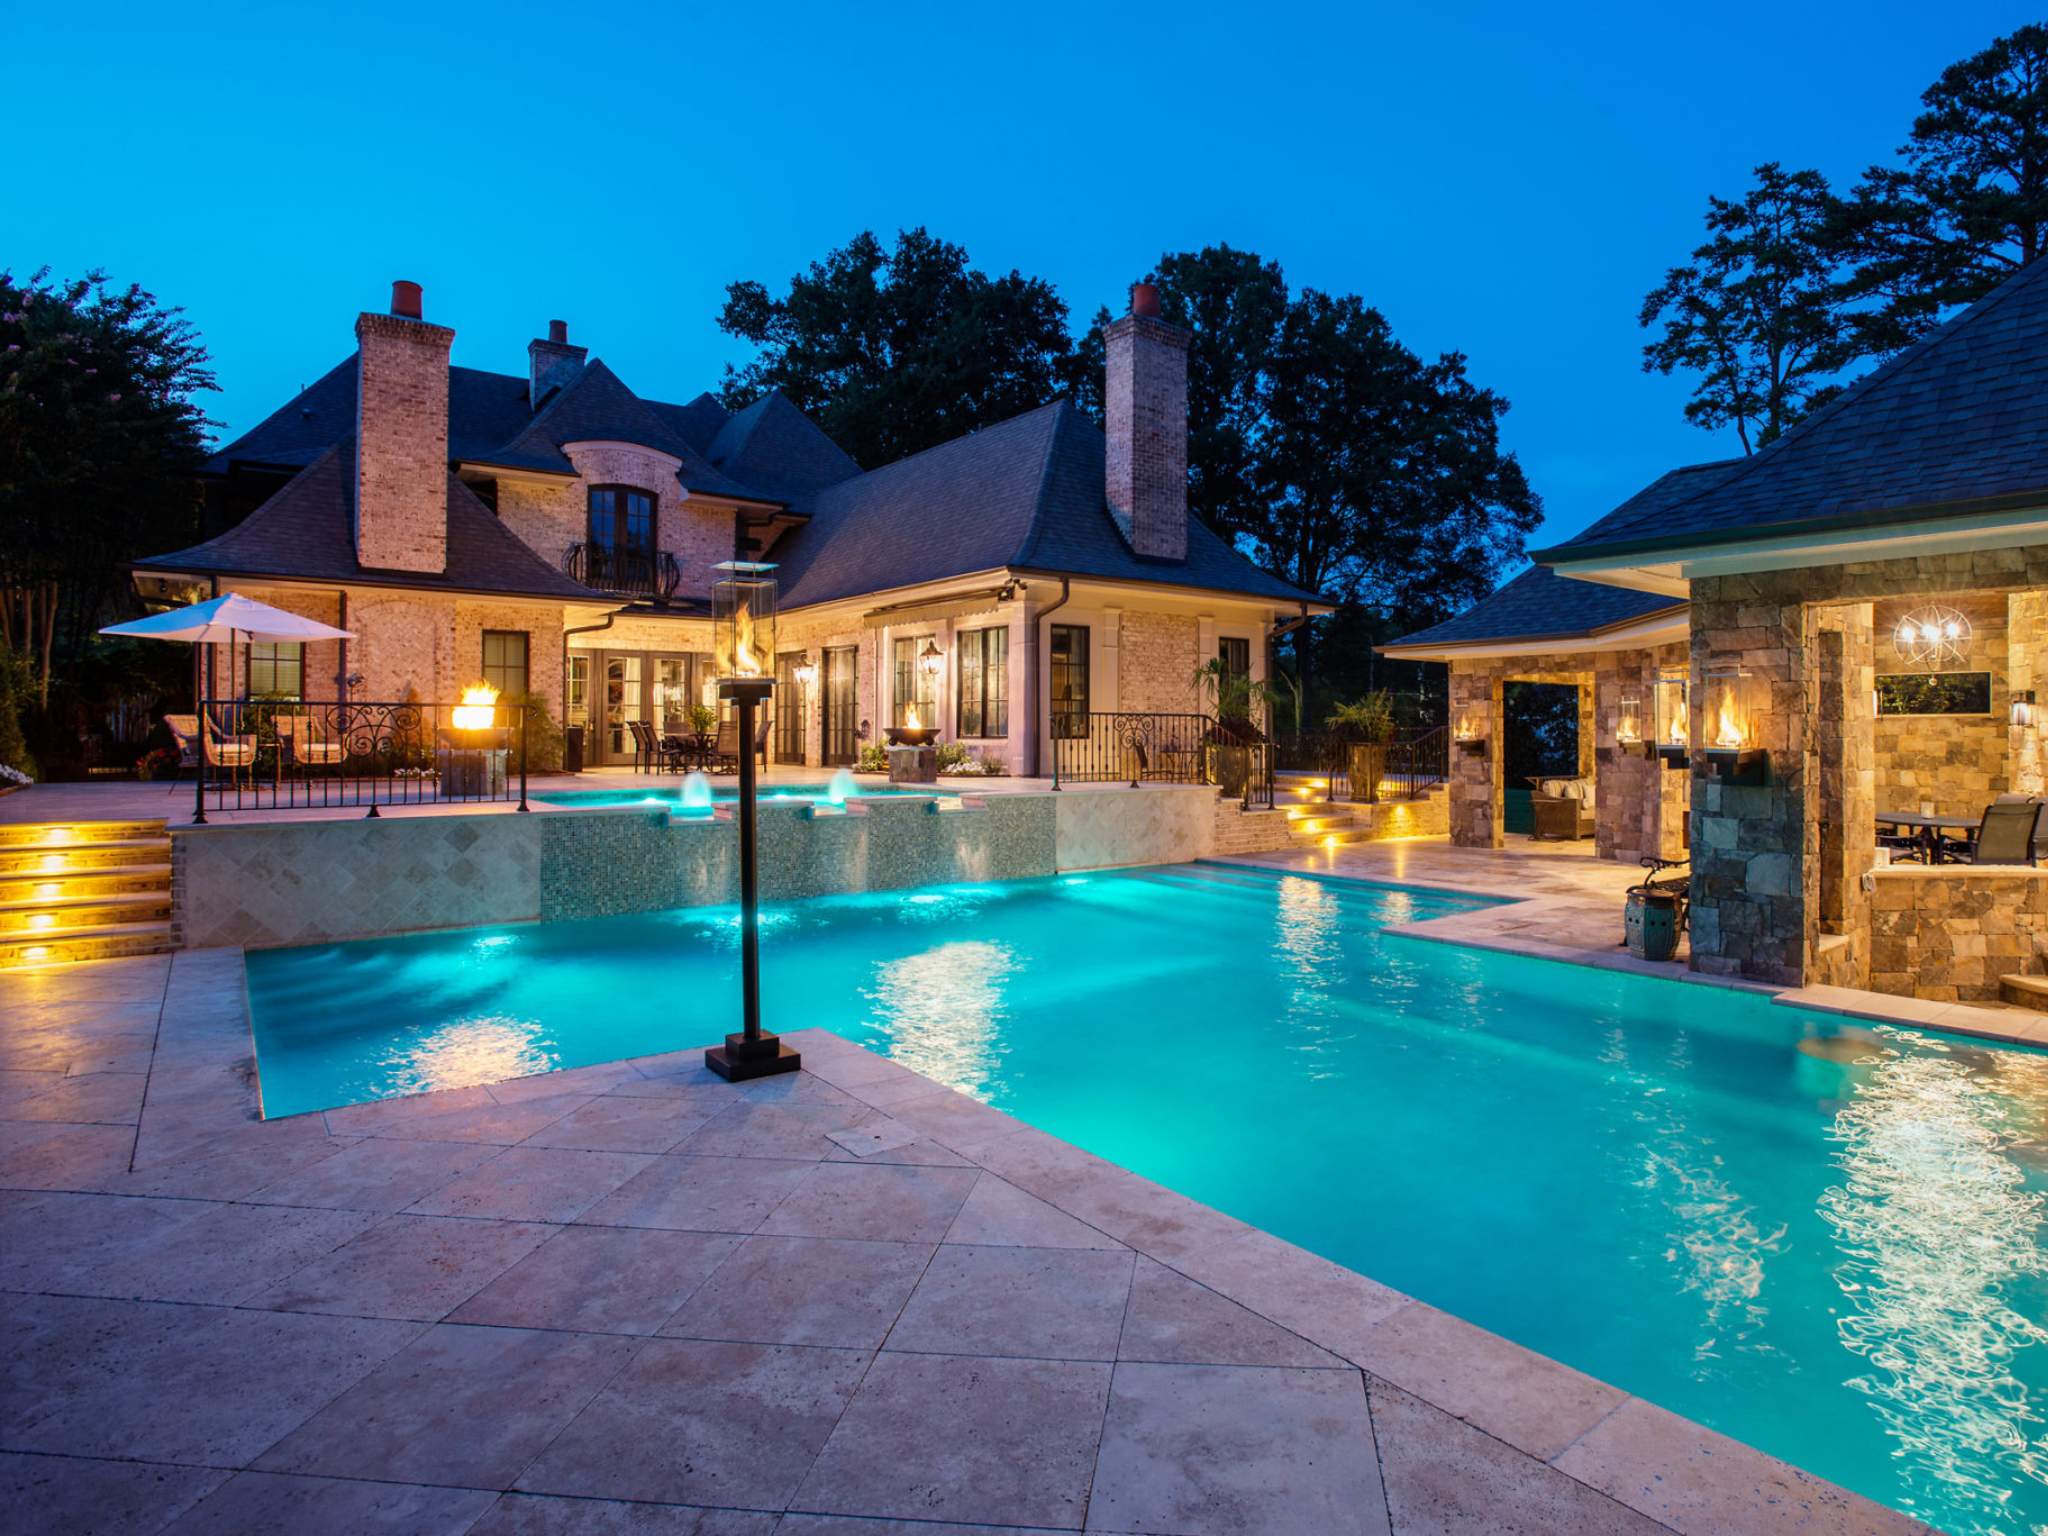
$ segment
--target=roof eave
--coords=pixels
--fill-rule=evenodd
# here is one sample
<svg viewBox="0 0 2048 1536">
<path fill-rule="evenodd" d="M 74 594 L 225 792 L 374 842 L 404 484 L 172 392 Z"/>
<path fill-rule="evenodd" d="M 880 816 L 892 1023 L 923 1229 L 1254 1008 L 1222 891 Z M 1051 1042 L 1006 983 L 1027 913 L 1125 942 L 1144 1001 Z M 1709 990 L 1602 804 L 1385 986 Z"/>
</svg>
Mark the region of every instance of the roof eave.
<svg viewBox="0 0 2048 1536">
<path fill-rule="evenodd" d="M 131 562 L 126 568 L 130 574 L 270 583 L 330 590 L 340 587 L 376 587 L 451 596 L 500 598 L 595 607 L 617 610 L 622 606 L 607 595 L 587 590 L 581 595 L 505 588 L 447 585 L 425 585 L 405 579 L 403 573 L 361 573 L 342 577 L 250 569 L 236 569 L 146 560 Z"/>
<path fill-rule="evenodd" d="M 1406 646 L 1399 642 L 1373 648 L 1377 653 L 1393 659 L 1446 661 L 1486 656 L 1628 649 L 1666 642 L 1660 639 L 1688 615 L 1689 604 L 1683 603 L 1591 630 L 1540 635 L 1483 637 Z"/>
</svg>

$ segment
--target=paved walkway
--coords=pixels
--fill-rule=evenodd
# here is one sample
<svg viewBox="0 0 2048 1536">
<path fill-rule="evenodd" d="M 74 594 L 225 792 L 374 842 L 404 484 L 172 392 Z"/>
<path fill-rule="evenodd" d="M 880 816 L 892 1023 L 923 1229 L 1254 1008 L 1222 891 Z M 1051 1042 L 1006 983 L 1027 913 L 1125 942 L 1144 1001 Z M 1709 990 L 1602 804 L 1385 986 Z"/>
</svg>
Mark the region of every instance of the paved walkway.
<svg viewBox="0 0 2048 1536">
<path fill-rule="evenodd" d="M 699 1536 L 979 1536 L 1042 1530 L 1207 1533 L 1912 1533 L 1922 1527 L 1125 1172 L 833 1036 L 805 1035 L 806 1073 L 737 1088 L 704 1074 L 694 1051 L 275 1121 L 257 1120 L 240 952 L 211 950 L 10 977 L 0 997 L 0 1293 L 8 1366 L 0 1401 L 0 1530 L 27 1533 L 695 1533 Z"/>
</svg>

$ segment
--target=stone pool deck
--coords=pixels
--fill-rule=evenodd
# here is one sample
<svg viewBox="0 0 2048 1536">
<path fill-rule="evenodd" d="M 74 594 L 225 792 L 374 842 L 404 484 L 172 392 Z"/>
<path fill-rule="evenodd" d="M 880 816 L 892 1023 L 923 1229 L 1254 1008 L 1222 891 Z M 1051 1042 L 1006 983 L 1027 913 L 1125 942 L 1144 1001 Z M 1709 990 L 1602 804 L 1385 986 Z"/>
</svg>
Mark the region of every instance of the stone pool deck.
<svg viewBox="0 0 2048 1536">
<path fill-rule="evenodd" d="M 0 999 L 0 1292 L 9 1361 L 0 1411 L 0 1528 L 10 1532 L 693 1533 L 699 1536 L 984 1536 L 1034 1531 L 1208 1533 L 1910 1533 L 1926 1528 L 1163 1189 L 835 1037 L 806 1033 L 804 1074 L 734 1088 L 703 1073 L 696 1050 L 268 1122 L 258 1119 L 239 950 L 102 962 L 8 978 Z"/>
</svg>

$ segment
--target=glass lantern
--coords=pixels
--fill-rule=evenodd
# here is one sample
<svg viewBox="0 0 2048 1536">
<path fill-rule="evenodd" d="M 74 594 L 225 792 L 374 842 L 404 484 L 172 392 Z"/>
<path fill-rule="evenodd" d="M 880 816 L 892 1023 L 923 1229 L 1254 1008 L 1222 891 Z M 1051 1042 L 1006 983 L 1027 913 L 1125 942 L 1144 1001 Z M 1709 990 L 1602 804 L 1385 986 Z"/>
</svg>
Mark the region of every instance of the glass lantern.
<svg viewBox="0 0 2048 1536">
<path fill-rule="evenodd" d="M 1632 755 L 1640 751 L 1644 743 L 1644 715 L 1641 696 L 1627 694 L 1620 699 L 1615 728 L 1616 742 L 1623 752 Z"/>
<path fill-rule="evenodd" d="M 777 583 L 774 563 L 727 561 L 714 567 L 723 574 L 713 585 L 714 676 L 721 682 L 741 680 L 771 680 L 776 651 Z"/>
<path fill-rule="evenodd" d="M 1714 774 L 1726 781 L 1760 783 L 1764 757 L 1760 741 L 1765 695 L 1762 680 L 1746 670 L 1735 666 L 1708 667 L 1703 674 L 1702 744 Z"/>
<path fill-rule="evenodd" d="M 1660 672 L 1652 687 L 1651 710 L 1651 726 L 1656 754 L 1670 766 L 1682 765 L 1688 758 L 1690 726 L 1688 674 L 1682 669 L 1668 669 Z"/>
</svg>

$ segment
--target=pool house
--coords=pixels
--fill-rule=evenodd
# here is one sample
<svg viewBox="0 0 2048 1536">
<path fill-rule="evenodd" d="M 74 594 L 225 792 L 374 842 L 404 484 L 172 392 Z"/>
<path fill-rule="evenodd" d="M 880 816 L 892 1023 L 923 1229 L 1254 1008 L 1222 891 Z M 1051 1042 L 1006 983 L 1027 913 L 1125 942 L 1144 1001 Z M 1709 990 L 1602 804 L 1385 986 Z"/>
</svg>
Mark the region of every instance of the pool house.
<svg viewBox="0 0 2048 1536">
<path fill-rule="evenodd" d="M 2029 405 L 2048 384 L 2048 269 L 2037 263 L 1752 457 L 1674 470 L 1572 540 L 1535 553 L 1536 566 L 1463 615 L 1387 648 L 1387 654 L 1448 664 L 1454 734 L 1449 841 L 1460 847 L 1503 847 L 1503 685 L 1515 680 L 1566 684 L 1579 692 L 1579 781 L 1537 785 L 1538 803 L 1570 794 L 1591 810 L 1581 826 L 1601 859 L 1689 859 L 1691 965 L 1700 972 L 1784 985 L 1839 985 L 1938 1001 L 2032 1001 L 2048 988 L 2048 888 L 2034 861 L 2043 778 L 2039 705 L 2048 684 L 2048 441 Z"/>
</svg>

